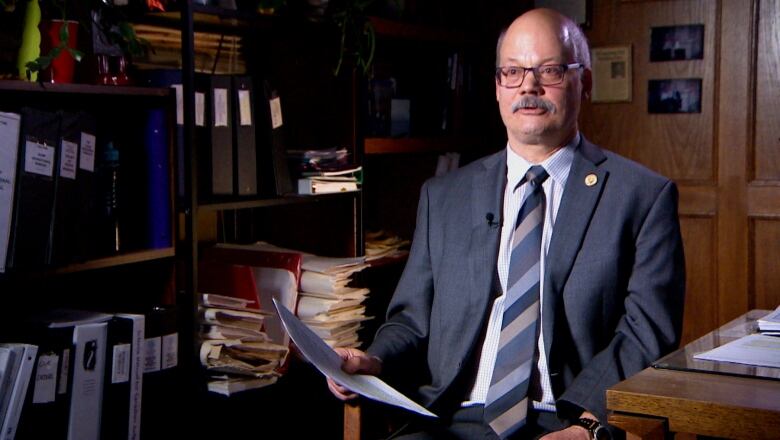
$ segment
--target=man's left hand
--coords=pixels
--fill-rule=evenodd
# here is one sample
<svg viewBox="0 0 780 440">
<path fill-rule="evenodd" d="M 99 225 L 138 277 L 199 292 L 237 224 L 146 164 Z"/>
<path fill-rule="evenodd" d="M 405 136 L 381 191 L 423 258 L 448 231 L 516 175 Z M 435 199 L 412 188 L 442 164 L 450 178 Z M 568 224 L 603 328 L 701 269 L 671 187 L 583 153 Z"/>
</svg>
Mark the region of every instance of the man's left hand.
<svg viewBox="0 0 780 440">
<path fill-rule="evenodd" d="M 544 435 L 541 439 L 548 440 L 590 440 L 590 435 L 587 429 L 580 426 L 570 426 L 570 427 Z"/>
</svg>

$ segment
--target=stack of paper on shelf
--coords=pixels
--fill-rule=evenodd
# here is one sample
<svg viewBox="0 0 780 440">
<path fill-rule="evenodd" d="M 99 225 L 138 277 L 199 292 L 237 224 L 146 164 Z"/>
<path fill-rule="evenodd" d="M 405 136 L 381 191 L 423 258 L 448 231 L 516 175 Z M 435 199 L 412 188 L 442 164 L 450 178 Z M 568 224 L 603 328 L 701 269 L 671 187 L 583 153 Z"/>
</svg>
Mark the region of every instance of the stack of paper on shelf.
<svg viewBox="0 0 780 440">
<path fill-rule="evenodd" d="M 301 274 L 296 313 L 303 322 L 332 347 L 356 347 L 360 345 L 358 334 L 363 321 L 373 318 L 366 316 L 364 301 L 369 293 L 369 289 L 350 286 L 354 274 L 368 267 L 365 257 L 343 258 L 324 257 L 298 251 L 301 256 Z M 297 252 L 292 250 L 278 247 L 265 242 L 259 242 L 249 245 L 221 244 L 216 248 L 241 250 L 252 249 L 265 252 Z"/>
<path fill-rule="evenodd" d="M 227 395 L 244 390 L 259 388 L 276 382 L 281 373 L 288 354 L 289 342 L 270 336 L 274 312 L 263 309 L 255 270 L 252 266 L 205 261 L 199 265 L 200 278 L 199 319 L 201 326 L 200 336 L 201 342 L 200 359 L 210 376 L 208 386 L 210 391 Z"/>
<path fill-rule="evenodd" d="M 356 347 L 360 345 L 357 332 L 361 327 L 361 322 L 371 318 L 365 316 L 365 307 L 364 302 L 369 292 L 367 288 L 350 287 L 352 275 L 368 267 L 363 257 L 353 258 L 333 258 L 305 255 L 303 259 L 301 281 L 297 314 L 304 323 L 332 347 Z"/>
<path fill-rule="evenodd" d="M 317 194 L 354 191 L 358 190 L 359 186 L 362 182 L 362 167 L 358 166 L 353 168 L 329 171 L 307 171 L 302 173 L 303 177 L 298 180 L 298 194 Z"/>
<path fill-rule="evenodd" d="M 410 244 L 409 240 L 402 239 L 396 235 L 389 234 L 382 230 L 374 232 L 367 232 L 365 245 L 366 251 L 366 261 L 371 261 L 386 257 L 395 257 L 409 253 L 406 249 Z"/>
</svg>

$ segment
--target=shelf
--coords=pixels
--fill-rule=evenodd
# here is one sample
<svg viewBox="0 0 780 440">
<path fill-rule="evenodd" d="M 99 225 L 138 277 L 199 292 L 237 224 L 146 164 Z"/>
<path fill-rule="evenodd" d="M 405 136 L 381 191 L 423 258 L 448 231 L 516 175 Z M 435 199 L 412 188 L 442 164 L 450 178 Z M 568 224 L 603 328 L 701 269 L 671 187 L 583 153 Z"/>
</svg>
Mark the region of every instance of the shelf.
<svg viewBox="0 0 780 440">
<path fill-rule="evenodd" d="M 220 202 L 208 202 L 199 204 L 199 210 L 204 211 L 215 211 L 260 208 L 276 206 L 319 202 L 335 198 L 352 197 L 360 194 L 360 191 L 349 191 L 347 192 L 322 194 L 318 195 L 289 195 L 275 198 L 257 199 L 240 201 Z"/>
<path fill-rule="evenodd" d="M 451 137 L 423 137 L 419 138 L 365 138 L 365 154 L 370 155 L 375 154 L 430 153 L 442 153 L 452 151 L 461 151 L 465 144 L 464 140 Z"/>
<path fill-rule="evenodd" d="M 375 17 L 370 17 L 369 20 L 375 29 L 377 36 L 384 37 L 430 42 L 445 43 L 455 45 L 460 45 L 469 43 L 472 41 L 465 32 L 459 31 L 455 31 L 410 23 L 407 23 Z"/>
<path fill-rule="evenodd" d="M 171 93 L 169 88 L 146 87 L 130 86 L 116 86 L 85 84 L 73 84 L 33 82 L 18 80 L 0 80 L 0 91 L 53 93 L 64 94 L 125 96 L 132 97 L 167 97 Z"/>
<path fill-rule="evenodd" d="M 73 264 L 55 269 L 53 272 L 57 274 L 71 273 L 123 265 L 169 258 L 175 256 L 175 250 L 172 246 L 168 248 L 131 252 L 118 255 L 91 260 L 83 263 Z"/>
</svg>

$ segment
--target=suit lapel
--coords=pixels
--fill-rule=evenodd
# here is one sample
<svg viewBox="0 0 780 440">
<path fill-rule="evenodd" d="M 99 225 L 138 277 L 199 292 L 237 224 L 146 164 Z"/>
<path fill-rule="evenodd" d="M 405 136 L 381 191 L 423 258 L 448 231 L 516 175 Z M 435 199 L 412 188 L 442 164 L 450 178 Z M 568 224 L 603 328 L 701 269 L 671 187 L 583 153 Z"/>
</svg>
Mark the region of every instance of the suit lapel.
<svg viewBox="0 0 780 440">
<path fill-rule="evenodd" d="M 546 357 L 550 360 L 550 350 L 554 333 L 556 312 L 558 308 L 558 301 L 582 242 L 608 176 L 608 172 L 598 167 L 606 158 L 599 148 L 583 138 L 579 146 L 575 151 L 574 158 L 559 209 L 545 263 L 545 282 L 543 296 L 543 330 Z"/>
<path fill-rule="evenodd" d="M 503 192 L 506 182 L 506 151 L 503 150 L 486 159 L 483 163 L 483 169 L 474 177 L 471 191 L 471 234 L 468 254 L 471 272 L 472 285 L 470 291 L 470 305 L 469 310 L 474 313 L 475 330 L 471 336 L 477 338 L 482 327 L 482 322 L 490 300 L 495 296 L 492 290 L 501 229 L 502 205 Z M 490 223 L 485 216 L 489 213 L 493 214 L 493 219 Z"/>
</svg>

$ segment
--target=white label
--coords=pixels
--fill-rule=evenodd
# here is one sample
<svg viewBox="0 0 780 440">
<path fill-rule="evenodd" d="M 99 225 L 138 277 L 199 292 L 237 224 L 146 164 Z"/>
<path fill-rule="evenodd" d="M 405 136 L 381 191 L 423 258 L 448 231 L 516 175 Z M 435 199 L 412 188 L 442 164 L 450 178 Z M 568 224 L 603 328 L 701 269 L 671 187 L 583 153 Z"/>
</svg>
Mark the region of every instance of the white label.
<svg viewBox="0 0 780 440">
<path fill-rule="evenodd" d="M 93 134 L 82 132 L 81 135 L 81 143 L 79 164 L 79 168 L 90 172 L 94 172 L 95 152 L 96 139 Z"/>
<path fill-rule="evenodd" d="M 166 369 L 176 367 L 178 363 L 178 332 L 162 336 L 162 351 L 161 368 Z"/>
<path fill-rule="evenodd" d="M 53 177 L 54 161 L 54 155 L 55 151 L 54 147 L 31 141 L 26 141 L 25 161 L 24 168 L 25 172 L 33 173 L 49 177 Z"/>
<path fill-rule="evenodd" d="M 184 125 L 183 114 L 183 89 L 182 84 L 175 84 L 170 87 L 175 90 L 176 108 L 176 125 Z"/>
<path fill-rule="evenodd" d="M 214 127 L 228 127 L 228 90 L 221 88 L 214 88 L 214 106 L 213 110 L 214 114 Z"/>
<path fill-rule="evenodd" d="M 249 90 L 238 90 L 239 110 L 240 116 L 239 114 L 240 125 L 245 126 L 252 126 L 251 105 L 251 96 Z"/>
<path fill-rule="evenodd" d="M 130 373 L 130 366 L 131 344 L 118 344 L 113 346 L 112 365 L 112 372 L 111 383 L 123 383 L 129 381 Z"/>
<path fill-rule="evenodd" d="M 144 349 L 144 373 L 156 372 L 160 370 L 161 362 L 161 337 L 145 338 Z"/>
<path fill-rule="evenodd" d="M 62 353 L 62 365 L 57 383 L 58 383 L 57 394 L 61 395 L 67 393 L 69 373 L 70 367 L 70 349 L 64 349 Z"/>
<path fill-rule="evenodd" d="M 67 178 L 72 180 L 76 178 L 76 172 L 78 156 L 78 144 L 70 141 L 62 140 L 61 149 L 60 169 L 59 172 L 61 177 Z"/>
<path fill-rule="evenodd" d="M 205 94 L 201 92 L 195 92 L 195 107 L 196 111 L 195 116 L 195 121 L 196 125 L 201 127 L 205 126 Z"/>
<path fill-rule="evenodd" d="M 283 124 L 282 115 L 282 111 L 279 96 L 270 100 L 269 102 L 271 114 L 272 128 L 275 129 L 281 127 Z"/>
<path fill-rule="evenodd" d="M 39 356 L 36 368 L 33 397 L 33 404 L 54 402 L 57 382 L 57 369 L 59 361 L 59 357 L 55 354 L 48 354 Z"/>
</svg>

